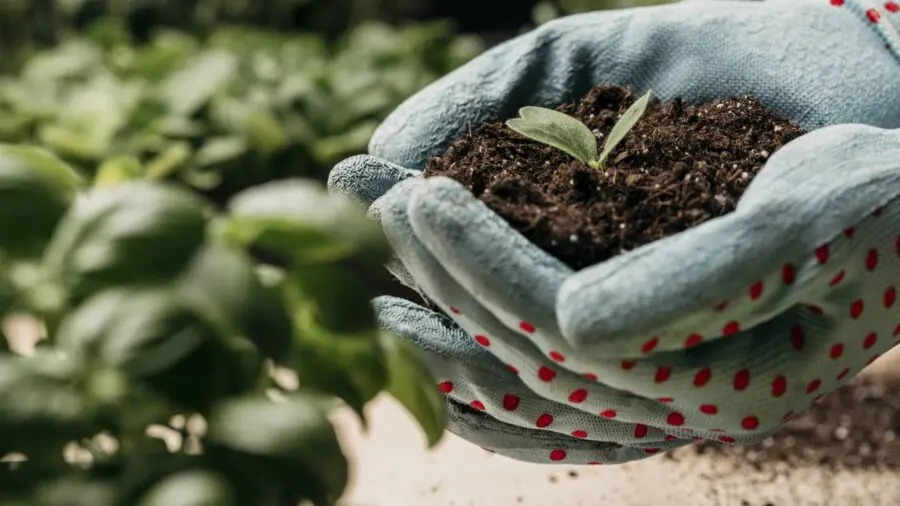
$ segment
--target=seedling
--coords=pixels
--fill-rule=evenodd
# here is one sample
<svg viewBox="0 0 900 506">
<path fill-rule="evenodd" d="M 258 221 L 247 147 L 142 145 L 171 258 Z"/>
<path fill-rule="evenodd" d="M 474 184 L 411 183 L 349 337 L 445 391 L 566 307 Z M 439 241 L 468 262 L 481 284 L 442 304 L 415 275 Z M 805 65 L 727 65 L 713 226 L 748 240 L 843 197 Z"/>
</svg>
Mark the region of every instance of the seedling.
<svg viewBox="0 0 900 506">
<path fill-rule="evenodd" d="M 596 169 L 605 169 L 610 155 L 615 148 L 626 136 L 645 112 L 652 92 L 648 91 L 628 108 L 612 129 L 606 139 L 602 153 L 598 156 L 597 138 L 591 130 L 576 118 L 552 109 L 527 105 L 519 110 L 519 117 L 508 120 L 506 125 L 520 134 L 534 140 L 554 147 Z"/>
</svg>

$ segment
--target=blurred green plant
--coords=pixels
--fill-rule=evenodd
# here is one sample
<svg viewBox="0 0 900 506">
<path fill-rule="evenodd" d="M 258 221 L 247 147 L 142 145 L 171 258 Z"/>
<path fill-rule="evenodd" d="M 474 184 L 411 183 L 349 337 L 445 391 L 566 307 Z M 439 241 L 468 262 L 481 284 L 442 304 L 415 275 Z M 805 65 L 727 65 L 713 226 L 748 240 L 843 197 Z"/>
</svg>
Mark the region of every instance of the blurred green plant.
<svg viewBox="0 0 900 506">
<path fill-rule="evenodd" d="M 30 354 L 0 340 L 0 506 L 294 506 L 305 499 L 318 506 L 335 504 L 346 488 L 349 466 L 327 415 L 340 399 L 355 410 L 365 423 L 364 406 L 381 391 L 393 395 L 418 419 L 431 446 L 441 437 L 445 415 L 441 398 L 414 348 L 393 335 L 378 330 L 369 300 L 374 293 L 339 268 L 341 260 L 354 259 L 371 269 L 380 269 L 390 252 L 379 227 L 356 204 L 328 194 L 320 183 L 297 177 L 240 191 L 223 210 L 178 184 L 124 179 L 93 187 L 72 168 L 42 148 L 0 144 L 0 217 L 28 217 L 4 221 L 0 238 L 0 316 L 27 314 L 40 322 L 45 334 Z M 284 267 L 256 264 L 247 252 L 254 247 L 282 257 Z"/>
<path fill-rule="evenodd" d="M 205 35 L 224 23 L 267 28 L 283 31 L 313 31 L 331 38 L 362 22 L 377 20 L 394 23 L 410 19 L 420 19 L 437 0 L 154 0 L 3 0 L 0 4 L 0 48 L 6 57 L 0 66 L 8 63 L 9 56 L 19 48 L 33 45 L 40 46 L 52 45 L 99 19 L 111 17 L 121 20 L 133 35 L 143 39 L 160 27 L 184 30 L 195 35 Z"/>
<path fill-rule="evenodd" d="M 438 22 L 396 28 L 380 23 L 363 24 L 328 46 L 315 34 L 286 34 L 248 28 L 222 27 L 203 40 L 179 31 L 161 31 L 145 44 L 137 44 L 119 21 L 109 19 L 93 25 L 86 35 L 66 39 L 60 45 L 33 54 L 16 75 L 0 78 L 0 141 L 35 144 L 47 148 L 86 175 L 96 175 L 98 185 L 134 178 L 178 179 L 222 203 L 242 188 L 284 177 L 307 176 L 322 180 L 332 165 L 347 155 L 364 152 L 374 128 L 402 100 L 480 52 L 482 48 L 477 38 L 455 36 L 450 24 Z"/>
</svg>

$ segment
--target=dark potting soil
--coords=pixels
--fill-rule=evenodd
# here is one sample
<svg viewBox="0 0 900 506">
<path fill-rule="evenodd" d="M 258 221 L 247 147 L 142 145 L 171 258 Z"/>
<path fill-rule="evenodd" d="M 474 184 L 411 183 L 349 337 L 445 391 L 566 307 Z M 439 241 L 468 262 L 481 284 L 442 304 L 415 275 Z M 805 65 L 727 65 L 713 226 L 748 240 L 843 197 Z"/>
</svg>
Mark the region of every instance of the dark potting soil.
<svg viewBox="0 0 900 506">
<path fill-rule="evenodd" d="M 679 98 L 667 104 L 653 98 L 643 116 L 612 154 L 607 168 L 603 173 L 550 146 L 525 138 L 499 122 L 480 125 L 444 153 L 429 160 L 423 173 L 427 177 L 444 175 L 458 181 L 533 243 L 578 270 L 645 244 L 680 232 L 733 210 L 741 194 L 772 153 L 806 131 L 764 108 L 755 98 L 749 96 L 719 100 L 699 106 L 686 106 Z M 631 90 L 613 86 L 596 86 L 577 104 L 562 105 L 556 109 L 580 119 L 599 136 L 599 148 L 619 117 L 638 98 Z"/>
<path fill-rule="evenodd" d="M 852 469 L 900 469 L 900 380 L 860 377 L 827 396 L 804 412 L 788 422 L 780 431 L 758 444 L 747 446 L 732 446 L 706 441 L 666 454 L 670 458 L 676 460 L 687 452 L 705 455 L 718 455 L 727 456 L 760 467 L 779 462 L 791 464 L 791 468 L 805 466 Z"/>
</svg>

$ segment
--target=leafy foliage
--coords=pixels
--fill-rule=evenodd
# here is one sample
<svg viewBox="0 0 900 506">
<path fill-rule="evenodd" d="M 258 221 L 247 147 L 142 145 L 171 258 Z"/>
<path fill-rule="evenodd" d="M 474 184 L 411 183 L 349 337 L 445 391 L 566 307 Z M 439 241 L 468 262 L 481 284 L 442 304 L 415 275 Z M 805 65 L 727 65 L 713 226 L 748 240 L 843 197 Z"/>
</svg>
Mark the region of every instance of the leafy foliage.
<svg viewBox="0 0 900 506">
<path fill-rule="evenodd" d="M 276 179 L 299 176 L 323 179 L 327 171 L 343 157 L 365 151 L 369 138 L 380 121 L 405 98 L 482 50 L 477 39 L 454 37 L 451 26 L 440 22 L 397 28 L 375 23 L 361 25 L 333 44 L 325 44 L 317 34 L 287 34 L 247 28 L 222 27 L 203 39 L 178 31 L 160 31 L 147 43 L 136 43 L 121 23 L 109 18 L 92 26 L 87 35 L 67 38 L 60 45 L 35 53 L 15 75 L 0 79 L 0 141 L 41 145 L 101 185 L 141 178 L 177 180 L 197 189 L 221 205 L 240 189 Z"/>
<path fill-rule="evenodd" d="M 339 265 L 348 258 L 377 270 L 390 252 L 378 226 L 353 203 L 328 194 L 321 184 L 296 177 L 247 189 L 234 196 L 224 210 L 178 184 L 148 180 L 107 180 L 105 185 L 89 187 L 74 169 L 44 150 L 23 145 L 0 148 L 1 216 L 27 216 L 40 211 L 37 230 L 29 221 L 6 220 L 0 242 L 0 316 L 25 313 L 43 325 L 44 336 L 31 353 L 14 352 L 11 346 L 0 347 L 0 506 L 193 506 L 197 504 L 287 506 L 307 500 L 317 505 L 335 505 L 347 485 L 349 465 L 327 414 L 338 399 L 359 411 L 382 390 L 396 396 L 419 420 L 430 444 L 436 443 L 443 431 L 443 404 L 416 352 L 397 338 L 376 328 L 369 287 L 353 281 Z M 254 263 L 249 249 L 265 250 L 284 259 L 283 268 Z M 299 389 L 283 381 L 285 375 L 299 379 Z"/>
</svg>

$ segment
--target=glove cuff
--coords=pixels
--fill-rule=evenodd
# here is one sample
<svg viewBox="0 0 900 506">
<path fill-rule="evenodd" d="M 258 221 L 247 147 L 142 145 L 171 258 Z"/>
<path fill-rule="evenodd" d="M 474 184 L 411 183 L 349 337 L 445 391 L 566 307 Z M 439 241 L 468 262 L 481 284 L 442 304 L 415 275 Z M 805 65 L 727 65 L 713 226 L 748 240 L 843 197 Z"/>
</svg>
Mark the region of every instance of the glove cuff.
<svg viewBox="0 0 900 506">
<path fill-rule="evenodd" d="M 844 8 L 852 12 L 864 22 L 870 26 L 885 40 L 887 48 L 900 60 L 900 0 L 823 0 L 838 8 Z"/>
</svg>

